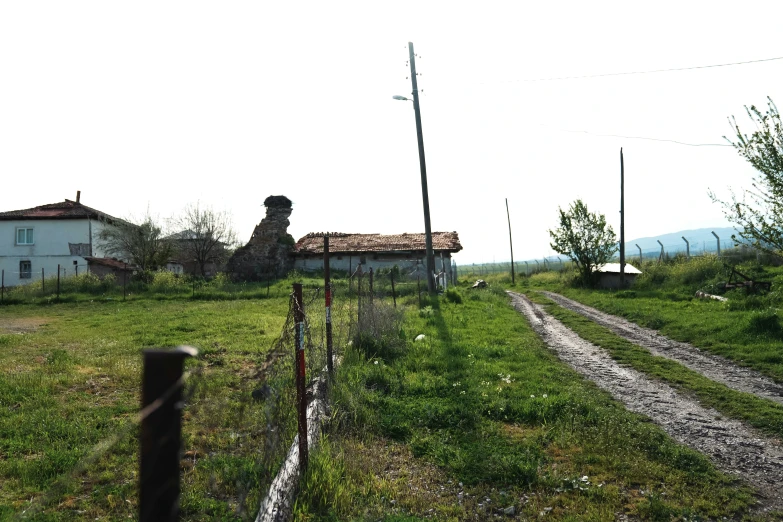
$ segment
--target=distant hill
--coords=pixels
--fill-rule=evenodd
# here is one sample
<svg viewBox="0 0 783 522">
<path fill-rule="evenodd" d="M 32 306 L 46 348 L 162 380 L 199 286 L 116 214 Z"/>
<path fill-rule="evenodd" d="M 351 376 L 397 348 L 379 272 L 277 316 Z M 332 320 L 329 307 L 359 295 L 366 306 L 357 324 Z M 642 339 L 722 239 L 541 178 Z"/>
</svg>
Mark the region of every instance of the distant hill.
<svg viewBox="0 0 783 522">
<path fill-rule="evenodd" d="M 638 253 L 637 243 L 644 253 L 660 253 L 660 246 L 658 240 L 663 244 L 666 252 L 672 252 L 685 251 L 686 247 L 683 236 L 690 242 L 691 253 L 698 253 L 704 251 L 713 252 L 717 251 L 717 241 L 712 234 L 713 230 L 720 238 L 722 249 L 730 248 L 734 246 L 731 236 L 737 232 L 731 227 L 723 227 L 721 228 L 704 228 L 692 230 L 687 230 L 650 237 L 639 238 L 626 242 L 626 256 L 632 256 Z"/>
</svg>

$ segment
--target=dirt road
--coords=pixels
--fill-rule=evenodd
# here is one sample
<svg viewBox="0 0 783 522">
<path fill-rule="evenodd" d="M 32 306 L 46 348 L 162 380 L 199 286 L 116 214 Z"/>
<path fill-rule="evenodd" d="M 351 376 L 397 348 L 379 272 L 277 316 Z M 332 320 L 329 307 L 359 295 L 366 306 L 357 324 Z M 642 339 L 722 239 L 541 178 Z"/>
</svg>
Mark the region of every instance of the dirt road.
<svg viewBox="0 0 783 522">
<path fill-rule="evenodd" d="M 735 390 L 745 392 L 783 404 L 783 386 L 751 369 L 740 366 L 724 358 L 706 353 L 689 344 L 672 340 L 654 331 L 632 323 L 622 318 L 610 315 L 552 292 L 540 292 L 561 306 L 579 313 L 604 327 L 608 328 L 618 335 L 648 350 L 654 355 L 671 359 L 715 381 Z"/>
<path fill-rule="evenodd" d="M 669 386 L 646 376 L 632 369 L 620 366 L 602 349 L 584 340 L 522 295 L 509 292 L 513 304 L 527 319 L 535 330 L 559 358 L 612 395 L 630 410 L 647 416 L 664 429 L 674 439 L 707 455 L 719 469 L 740 477 L 758 489 L 764 509 L 783 509 L 783 449 L 778 442 L 764 437 L 737 421 L 723 418 L 717 411 L 703 407 L 693 399 L 682 395 Z"/>
</svg>

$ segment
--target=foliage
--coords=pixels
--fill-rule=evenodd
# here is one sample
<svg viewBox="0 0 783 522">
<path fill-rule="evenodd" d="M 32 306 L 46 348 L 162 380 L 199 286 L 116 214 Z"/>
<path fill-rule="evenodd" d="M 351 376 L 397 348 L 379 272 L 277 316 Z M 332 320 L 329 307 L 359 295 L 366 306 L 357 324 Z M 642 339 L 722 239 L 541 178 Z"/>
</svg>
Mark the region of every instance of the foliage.
<svg viewBox="0 0 783 522">
<path fill-rule="evenodd" d="M 746 113 L 756 126 L 756 130 L 750 136 L 744 133 L 733 116 L 730 121 L 735 134 L 735 141 L 727 139 L 744 159 L 748 161 L 757 172 L 751 183 L 751 188 L 743 191 L 740 197 L 732 193 L 730 201 L 722 201 L 711 191 L 709 197 L 723 206 L 724 215 L 739 227 L 738 236 L 762 251 L 777 255 L 783 255 L 783 123 L 778 109 L 770 97 L 768 99 L 768 107 L 765 113 L 755 106 L 746 107 Z M 734 234 L 731 239 L 738 240 Z"/>
<path fill-rule="evenodd" d="M 130 220 L 116 220 L 105 223 L 98 236 L 98 244 L 107 254 L 127 259 L 143 271 L 154 270 L 166 265 L 172 255 L 172 243 L 165 236 L 163 229 L 148 212 L 140 224 L 134 223 Z"/>
<path fill-rule="evenodd" d="M 552 241 L 551 248 L 560 254 L 566 255 L 577 264 L 583 284 L 590 284 L 593 280 L 595 268 L 608 262 L 617 248 L 617 240 L 612 227 L 607 225 L 604 214 L 591 213 L 579 198 L 565 211 L 559 208 L 560 220 L 559 228 L 549 231 Z"/>
<path fill-rule="evenodd" d="M 203 206 L 198 202 L 186 207 L 182 213 L 173 223 L 181 230 L 171 236 L 176 255 L 184 262 L 194 261 L 197 265 L 201 276 L 206 275 L 205 268 L 208 263 L 221 264 L 229 258 L 231 249 L 238 241 L 233 225 L 231 215 L 226 211 L 217 211 L 210 207 Z"/>
</svg>

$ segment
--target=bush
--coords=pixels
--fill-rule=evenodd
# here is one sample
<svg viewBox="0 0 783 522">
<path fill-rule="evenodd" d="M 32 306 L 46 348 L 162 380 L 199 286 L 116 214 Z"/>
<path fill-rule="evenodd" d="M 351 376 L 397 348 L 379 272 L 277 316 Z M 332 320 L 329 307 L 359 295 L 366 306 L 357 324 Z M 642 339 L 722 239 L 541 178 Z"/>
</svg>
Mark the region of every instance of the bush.
<svg viewBox="0 0 783 522">
<path fill-rule="evenodd" d="M 463 304 L 463 298 L 460 292 L 455 288 L 449 288 L 445 294 L 445 299 L 449 302 L 456 304 Z"/>
</svg>

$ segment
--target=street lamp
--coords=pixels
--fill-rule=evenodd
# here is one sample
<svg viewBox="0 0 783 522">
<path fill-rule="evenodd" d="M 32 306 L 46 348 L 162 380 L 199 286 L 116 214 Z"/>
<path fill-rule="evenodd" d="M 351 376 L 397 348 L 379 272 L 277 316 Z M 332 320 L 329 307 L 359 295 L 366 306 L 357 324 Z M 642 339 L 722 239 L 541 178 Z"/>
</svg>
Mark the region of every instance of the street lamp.
<svg viewBox="0 0 783 522">
<path fill-rule="evenodd" d="M 413 44 L 409 41 L 409 54 L 411 70 L 412 90 L 412 100 L 400 95 L 394 95 L 392 99 L 404 101 L 412 101 L 414 106 L 416 123 L 421 176 L 422 193 L 425 227 L 426 264 L 428 292 L 432 295 L 435 291 L 435 283 L 434 278 L 435 266 L 430 219 L 428 191 L 427 184 L 426 167 L 418 93 L 415 64 L 415 57 Z"/>
</svg>

